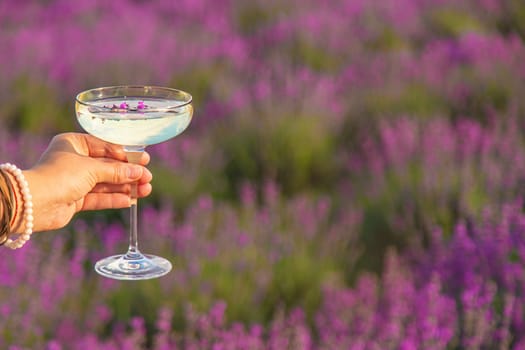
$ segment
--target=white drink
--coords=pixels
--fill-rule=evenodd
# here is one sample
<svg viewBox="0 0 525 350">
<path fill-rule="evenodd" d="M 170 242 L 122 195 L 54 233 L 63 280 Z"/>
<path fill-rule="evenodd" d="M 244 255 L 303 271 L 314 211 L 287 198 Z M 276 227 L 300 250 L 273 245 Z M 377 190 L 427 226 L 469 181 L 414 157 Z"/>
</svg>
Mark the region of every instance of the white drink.
<svg viewBox="0 0 525 350">
<path fill-rule="evenodd" d="M 192 120 L 192 106 L 180 101 L 161 99 L 128 97 L 130 98 L 111 98 L 90 102 L 89 106 L 76 102 L 77 118 L 80 124 L 85 131 L 103 140 L 116 144 L 128 146 L 147 146 L 165 141 L 178 135 L 184 131 Z M 180 107 L 172 108 L 179 105 Z"/>
</svg>

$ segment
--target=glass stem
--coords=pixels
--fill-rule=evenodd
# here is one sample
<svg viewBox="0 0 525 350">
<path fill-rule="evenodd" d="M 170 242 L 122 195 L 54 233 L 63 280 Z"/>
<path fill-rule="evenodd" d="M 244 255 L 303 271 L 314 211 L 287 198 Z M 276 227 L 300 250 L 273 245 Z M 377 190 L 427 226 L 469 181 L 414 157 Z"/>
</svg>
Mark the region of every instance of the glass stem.
<svg viewBox="0 0 525 350">
<path fill-rule="evenodd" d="M 135 204 L 130 205 L 130 229 L 129 246 L 127 254 L 129 258 L 135 257 L 140 255 L 140 251 L 138 249 L 138 241 L 137 218 L 137 205 L 135 199 Z"/>
<path fill-rule="evenodd" d="M 137 196 L 137 183 L 133 183 L 131 186 L 131 191 L 130 195 L 131 199 L 130 214 L 130 225 L 129 230 L 130 232 L 128 253 L 127 251 L 126 257 L 130 259 L 135 259 L 142 258 L 142 254 L 140 252 L 138 248 L 138 220 L 137 209 L 138 203 Z M 144 147 L 137 148 L 125 147 L 126 156 L 129 163 L 139 163 L 141 157 L 144 150 Z"/>
</svg>

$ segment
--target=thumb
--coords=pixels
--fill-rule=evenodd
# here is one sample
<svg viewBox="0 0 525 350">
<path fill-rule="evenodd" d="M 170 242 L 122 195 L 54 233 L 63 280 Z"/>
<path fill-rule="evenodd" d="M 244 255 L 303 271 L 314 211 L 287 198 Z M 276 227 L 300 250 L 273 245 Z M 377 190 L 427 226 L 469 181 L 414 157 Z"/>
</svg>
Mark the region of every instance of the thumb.
<svg viewBox="0 0 525 350">
<path fill-rule="evenodd" d="M 121 184 L 128 183 L 139 180 L 143 174 L 143 167 L 139 165 L 128 163 L 121 162 L 117 161 L 101 161 L 99 160 L 92 169 L 94 171 L 97 183 L 102 183 Z"/>
</svg>

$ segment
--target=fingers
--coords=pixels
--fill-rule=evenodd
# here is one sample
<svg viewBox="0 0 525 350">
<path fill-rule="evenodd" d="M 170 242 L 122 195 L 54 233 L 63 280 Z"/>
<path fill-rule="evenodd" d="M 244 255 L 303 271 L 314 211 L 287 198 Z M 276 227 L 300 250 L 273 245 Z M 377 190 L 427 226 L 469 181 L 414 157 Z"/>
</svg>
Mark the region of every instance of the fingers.
<svg viewBox="0 0 525 350">
<path fill-rule="evenodd" d="M 121 193 L 98 193 L 94 194 L 89 194 L 85 196 L 81 210 L 95 210 L 114 209 L 118 209 L 122 208 L 129 207 L 131 203 L 129 196 Z"/>
<path fill-rule="evenodd" d="M 137 181 L 140 183 L 146 183 L 151 181 L 152 175 L 148 169 L 140 165 L 116 161 L 112 161 L 107 159 L 92 159 L 93 164 L 90 168 L 95 181 L 94 185 L 102 183 L 111 184 L 125 184 Z"/>
<path fill-rule="evenodd" d="M 129 196 L 131 192 L 131 188 L 132 184 L 125 184 L 121 185 L 111 184 L 99 184 L 94 187 L 91 193 L 120 193 L 125 194 Z M 152 191 L 152 187 L 150 183 L 140 183 L 137 187 L 137 192 L 139 197 L 145 197 L 149 195 Z"/>
<path fill-rule="evenodd" d="M 83 137 L 86 146 L 88 151 L 88 155 L 95 158 L 112 158 L 116 160 L 124 161 L 128 161 L 126 154 L 122 146 L 109 143 L 101 140 L 95 137 L 88 134 L 78 134 L 78 137 Z M 150 157 L 148 153 L 144 151 L 139 159 L 137 163 L 142 165 L 146 165 L 150 162 Z"/>
<path fill-rule="evenodd" d="M 108 192 L 110 193 L 102 192 L 93 192 L 89 193 L 85 196 L 81 210 L 93 210 L 116 209 L 125 208 L 131 206 L 131 200 L 129 192 Z M 138 197 L 141 198 L 148 196 L 151 192 L 152 189 L 150 184 L 148 182 L 147 184 L 139 185 L 138 188 Z"/>
<path fill-rule="evenodd" d="M 95 158 L 109 158 L 126 162 L 127 160 L 126 154 L 122 146 L 109 143 L 88 134 L 78 133 L 64 133 L 55 136 L 49 146 L 54 149 L 60 149 L 66 151 L 73 151 L 81 155 L 88 156 Z M 151 159 L 147 152 L 142 152 L 142 156 L 140 158 L 138 163 L 142 165 L 147 165 Z"/>
</svg>

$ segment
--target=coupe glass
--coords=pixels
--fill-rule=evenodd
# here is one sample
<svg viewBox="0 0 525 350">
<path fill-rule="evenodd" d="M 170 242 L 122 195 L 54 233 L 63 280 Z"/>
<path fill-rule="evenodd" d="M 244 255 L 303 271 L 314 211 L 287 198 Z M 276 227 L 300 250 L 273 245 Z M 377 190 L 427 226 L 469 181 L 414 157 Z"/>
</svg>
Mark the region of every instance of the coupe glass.
<svg viewBox="0 0 525 350">
<path fill-rule="evenodd" d="M 105 141 L 123 146 L 129 163 L 137 163 L 146 146 L 151 145 L 165 141 L 178 135 L 184 131 L 190 123 L 193 115 L 192 96 L 186 92 L 171 88 L 151 86 L 115 86 L 91 89 L 80 93 L 76 96 L 75 110 L 78 122 L 86 132 Z M 131 192 L 132 203 L 130 209 L 129 247 L 127 253 L 108 257 L 99 261 L 95 265 L 95 270 L 100 274 L 106 277 L 122 280 L 138 280 L 155 278 L 165 275 L 171 270 L 172 266 L 170 262 L 162 257 L 141 253 L 138 248 L 137 226 L 137 184 L 133 184 Z"/>
</svg>

